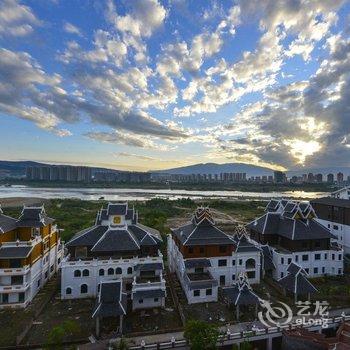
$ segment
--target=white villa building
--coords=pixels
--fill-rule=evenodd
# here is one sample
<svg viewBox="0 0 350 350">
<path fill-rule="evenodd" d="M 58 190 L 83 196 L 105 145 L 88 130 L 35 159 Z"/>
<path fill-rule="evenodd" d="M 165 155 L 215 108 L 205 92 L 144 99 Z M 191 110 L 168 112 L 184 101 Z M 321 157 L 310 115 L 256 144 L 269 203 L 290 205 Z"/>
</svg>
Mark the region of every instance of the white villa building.
<svg viewBox="0 0 350 350">
<path fill-rule="evenodd" d="M 249 242 L 248 238 L 243 234 L 235 234 L 233 237 L 225 233 L 216 226 L 209 209 L 201 207 L 196 210 L 190 222 L 178 228 L 171 230 L 171 234 L 168 237 L 168 260 L 170 271 L 176 273 L 189 304 L 196 303 L 218 301 L 218 288 L 232 285 L 237 281 L 238 277 L 241 272 L 246 272 L 249 280 L 252 284 L 260 282 L 260 250 Z"/>
<path fill-rule="evenodd" d="M 95 225 L 76 234 L 66 245 L 68 253 L 61 266 L 61 299 L 68 299 L 98 297 L 102 282 L 113 281 L 119 281 L 120 288 L 127 296 L 133 310 L 143 308 L 163 307 L 165 304 L 166 288 L 163 276 L 163 257 L 159 250 L 161 241 L 161 237 L 158 231 L 138 223 L 138 214 L 133 208 L 129 208 L 127 203 L 117 204 L 109 203 L 106 209 L 101 209 L 97 214 Z"/>
<path fill-rule="evenodd" d="M 288 273 L 288 266 L 293 262 L 302 268 L 309 277 L 318 277 L 326 275 L 343 275 L 343 256 L 344 252 L 341 246 L 334 242 L 334 237 L 329 229 L 319 223 L 313 207 L 308 202 L 299 202 L 283 200 L 277 201 L 272 199 L 266 207 L 266 213 L 246 226 L 250 231 L 250 237 L 260 245 L 263 253 L 263 267 L 264 273 L 272 276 L 275 280 L 279 280 L 285 277 Z"/>
<path fill-rule="evenodd" d="M 11 308 L 25 308 L 33 299 L 39 291 L 54 274 L 58 271 L 63 255 L 63 247 L 60 241 L 59 233 L 57 227 L 54 223 L 54 219 L 49 218 L 46 214 L 44 207 L 24 207 L 19 218 L 15 219 L 5 215 L 0 207 L 0 309 Z"/>
</svg>

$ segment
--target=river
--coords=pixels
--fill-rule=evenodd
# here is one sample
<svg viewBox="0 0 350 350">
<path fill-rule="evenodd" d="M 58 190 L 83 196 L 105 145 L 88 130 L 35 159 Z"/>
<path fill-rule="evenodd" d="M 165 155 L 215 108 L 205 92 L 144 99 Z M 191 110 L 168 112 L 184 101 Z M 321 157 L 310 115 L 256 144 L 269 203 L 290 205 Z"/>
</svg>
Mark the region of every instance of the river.
<svg viewBox="0 0 350 350">
<path fill-rule="evenodd" d="M 85 200 L 97 200 L 102 198 L 106 200 L 115 201 L 142 200 L 148 200 L 152 198 L 165 198 L 172 199 L 185 198 L 189 197 L 193 199 L 216 198 L 222 198 L 234 200 L 237 199 L 259 199 L 282 198 L 296 198 L 311 199 L 321 197 L 328 193 L 320 192 L 289 191 L 281 192 L 254 192 L 232 191 L 183 190 L 177 189 L 145 189 L 123 188 L 56 188 L 34 187 L 18 185 L 14 185 L 10 187 L 0 186 L 0 198 L 12 198 L 16 197 L 27 198 L 42 198 L 46 199 L 61 198 L 73 198 Z"/>
</svg>

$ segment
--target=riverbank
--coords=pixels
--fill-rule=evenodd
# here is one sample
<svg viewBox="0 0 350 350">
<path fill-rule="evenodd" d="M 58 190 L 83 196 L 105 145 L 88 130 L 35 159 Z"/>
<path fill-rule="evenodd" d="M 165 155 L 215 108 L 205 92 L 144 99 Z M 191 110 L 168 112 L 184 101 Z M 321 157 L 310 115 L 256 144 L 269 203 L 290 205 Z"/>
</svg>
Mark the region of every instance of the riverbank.
<svg viewBox="0 0 350 350">
<path fill-rule="evenodd" d="M 10 186 L 0 186 L 0 199 L 17 197 L 19 198 L 68 199 L 96 200 L 117 201 L 144 201 L 156 198 L 160 198 L 174 200 L 188 198 L 195 200 L 219 199 L 224 200 L 269 200 L 272 198 L 278 199 L 283 198 L 289 198 L 301 200 L 308 200 L 327 196 L 329 192 L 284 191 L 264 192 L 251 192 L 231 190 L 206 190 L 162 189 L 126 188 L 95 188 L 75 187 L 71 188 L 63 187 L 35 187 L 19 185 L 14 185 Z"/>
<path fill-rule="evenodd" d="M 173 183 L 153 182 L 133 183 L 123 182 L 119 183 L 103 182 L 89 182 L 91 183 L 75 182 L 45 181 L 28 181 L 24 179 L 6 179 L 4 180 L 0 180 L 0 185 L 19 185 L 36 188 L 79 188 L 118 189 L 127 189 L 162 190 L 210 191 L 230 191 L 253 192 L 263 193 L 280 192 L 291 192 L 295 191 L 310 192 L 332 192 L 337 188 L 333 185 L 328 183 L 312 184 L 305 183 L 301 184 L 294 184 L 288 183 L 284 184 L 264 183 L 259 184 L 251 183 L 217 183 L 213 182 L 207 183 Z"/>
</svg>

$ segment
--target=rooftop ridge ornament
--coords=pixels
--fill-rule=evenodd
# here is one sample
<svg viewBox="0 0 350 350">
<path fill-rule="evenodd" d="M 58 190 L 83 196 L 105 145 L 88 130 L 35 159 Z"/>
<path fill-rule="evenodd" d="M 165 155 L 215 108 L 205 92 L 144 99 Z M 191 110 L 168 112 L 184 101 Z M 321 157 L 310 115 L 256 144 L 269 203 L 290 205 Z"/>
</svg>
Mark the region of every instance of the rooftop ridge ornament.
<svg viewBox="0 0 350 350">
<path fill-rule="evenodd" d="M 234 232 L 237 236 L 240 241 L 243 237 L 247 239 L 248 239 L 248 234 L 245 226 L 240 224 L 238 225 L 237 225 Z"/>
</svg>

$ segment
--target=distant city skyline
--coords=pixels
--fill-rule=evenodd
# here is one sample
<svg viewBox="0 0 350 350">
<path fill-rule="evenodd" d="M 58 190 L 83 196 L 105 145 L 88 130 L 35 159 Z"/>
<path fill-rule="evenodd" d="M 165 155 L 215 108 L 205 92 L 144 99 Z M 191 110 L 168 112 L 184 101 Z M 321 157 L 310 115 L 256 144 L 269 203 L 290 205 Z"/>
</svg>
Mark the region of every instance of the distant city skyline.
<svg viewBox="0 0 350 350">
<path fill-rule="evenodd" d="M 350 24 L 350 2 L 346 0 L 322 1 L 290 0 L 206 1 L 164 0 L 38 1 L 2 0 L 0 5 L 0 119 L 2 134 L 0 141 L 0 160 L 32 160 L 46 163 L 80 165 L 135 171 L 158 170 L 208 162 L 221 163 L 239 162 L 263 166 L 278 170 L 350 166 Z"/>
</svg>

